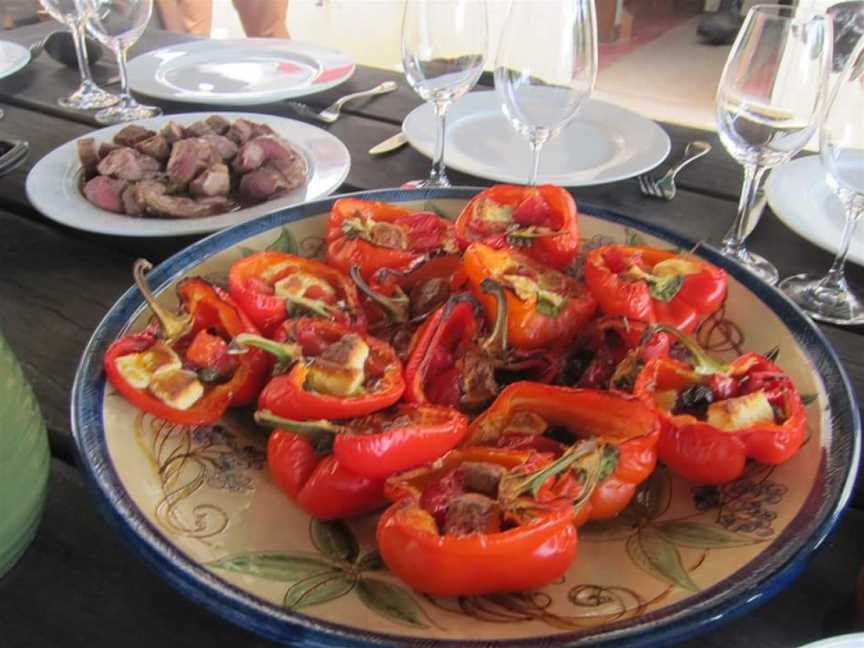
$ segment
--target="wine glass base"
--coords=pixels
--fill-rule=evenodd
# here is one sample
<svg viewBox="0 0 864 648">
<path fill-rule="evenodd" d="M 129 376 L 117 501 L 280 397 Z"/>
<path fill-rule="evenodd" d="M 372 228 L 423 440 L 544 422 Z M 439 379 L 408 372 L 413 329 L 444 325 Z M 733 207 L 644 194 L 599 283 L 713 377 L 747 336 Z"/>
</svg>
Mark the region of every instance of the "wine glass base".
<svg viewBox="0 0 864 648">
<path fill-rule="evenodd" d="M 409 181 L 400 185 L 401 188 L 410 189 L 444 188 L 448 188 L 452 187 L 451 183 L 445 177 L 443 180 L 439 179 L 435 180 L 429 179 Z"/>
<path fill-rule="evenodd" d="M 725 255 L 744 267 L 761 279 L 770 285 L 775 285 L 779 279 L 779 272 L 775 266 L 763 257 L 748 251 L 744 248 L 731 248 L 727 246 L 721 250 Z"/>
<path fill-rule="evenodd" d="M 89 110 L 108 107 L 116 104 L 121 100 L 118 96 L 105 91 L 94 84 L 90 83 L 84 83 L 74 93 L 68 96 L 57 100 L 57 104 L 64 108 L 79 110 Z"/>
<path fill-rule="evenodd" d="M 826 285 L 823 277 L 805 274 L 801 274 L 785 278 L 779 285 L 780 289 L 814 319 L 839 325 L 857 325 L 864 324 L 864 302 L 850 290 Z"/>
<path fill-rule="evenodd" d="M 138 120 L 158 116 L 162 114 L 162 108 L 137 104 L 133 106 L 115 106 L 101 110 L 94 115 L 94 119 L 99 123 L 104 125 L 108 125 Z"/>
</svg>

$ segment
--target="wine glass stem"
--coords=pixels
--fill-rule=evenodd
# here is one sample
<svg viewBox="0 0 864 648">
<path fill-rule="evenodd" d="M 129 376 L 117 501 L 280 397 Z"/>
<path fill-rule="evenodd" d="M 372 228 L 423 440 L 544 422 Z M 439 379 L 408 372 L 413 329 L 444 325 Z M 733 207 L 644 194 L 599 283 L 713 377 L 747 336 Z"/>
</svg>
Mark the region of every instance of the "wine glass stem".
<svg viewBox="0 0 864 648">
<path fill-rule="evenodd" d="M 436 142 L 435 152 L 433 166 L 430 175 L 430 180 L 434 182 L 446 181 L 446 169 L 444 161 L 444 157 L 446 137 L 446 114 L 450 104 L 450 101 L 436 102 L 434 104 L 434 109 L 437 119 Z"/>
<path fill-rule="evenodd" d="M 541 152 L 545 140 L 532 138 L 529 142 L 532 155 L 532 164 L 531 173 L 529 179 L 529 186 L 536 186 L 539 173 L 539 168 Z"/>
<path fill-rule="evenodd" d="M 129 93 L 128 88 L 127 61 L 127 47 L 118 43 L 116 51 L 117 62 L 119 71 L 121 89 L 120 98 L 121 96 L 120 106 L 127 107 L 135 102 Z"/>
<path fill-rule="evenodd" d="M 730 229 L 722 240 L 723 251 L 733 256 L 743 256 L 746 251 L 744 245 L 757 197 L 762 178 L 767 170 L 764 166 L 753 164 L 744 164 L 744 180 L 735 221 Z"/>
<path fill-rule="evenodd" d="M 89 66 L 89 62 L 85 44 L 85 39 L 86 35 L 85 30 L 84 19 L 80 16 L 73 19 L 69 26 L 72 36 L 78 62 L 79 70 L 83 84 L 92 83 L 92 78 Z"/>
<path fill-rule="evenodd" d="M 847 288 L 845 277 L 845 262 L 857 227 L 862 215 L 864 215 L 864 208 L 849 205 L 846 210 L 846 218 L 842 235 L 839 251 L 833 262 L 831 267 L 826 275 L 820 282 L 823 287 L 831 288 L 837 290 L 845 291 Z"/>
</svg>

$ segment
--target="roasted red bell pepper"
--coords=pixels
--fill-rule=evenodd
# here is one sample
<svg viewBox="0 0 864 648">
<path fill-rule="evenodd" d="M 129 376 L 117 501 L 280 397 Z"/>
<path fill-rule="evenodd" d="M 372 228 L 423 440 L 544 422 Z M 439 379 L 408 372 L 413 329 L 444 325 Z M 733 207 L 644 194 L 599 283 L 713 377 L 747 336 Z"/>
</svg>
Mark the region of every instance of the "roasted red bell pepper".
<svg viewBox="0 0 864 648">
<path fill-rule="evenodd" d="M 338 423 L 326 420 L 312 421 L 298 421 L 275 416 L 268 412 L 258 410 L 255 417 L 257 422 L 308 437 L 316 449 L 332 448 L 332 452 L 341 465 L 353 472 L 370 478 L 384 478 L 394 473 L 433 461 L 455 446 L 463 437 L 467 429 L 467 418 L 450 408 L 428 405 L 401 404 L 384 411 Z"/>
<path fill-rule="evenodd" d="M 657 455 L 656 446 L 660 433 L 660 424 L 656 413 L 638 398 L 618 393 L 589 389 L 578 389 L 524 382 L 519 382 L 506 387 L 493 404 L 472 422 L 461 446 L 491 446 L 533 450 L 560 454 L 566 446 L 559 442 L 561 432 L 567 436 L 567 444 L 572 439 L 595 438 L 606 446 L 600 478 L 587 502 L 577 515 L 577 522 L 613 517 L 627 506 L 640 483 L 649 477 L 656 464 Z M 577 475 L 564 475 L 549 491 L 548 496 L 578 495 L 584 487 Z M 544 433 L 556 434 L 556 439 Z"/>
<path fill-rule="evenodd" d="M 654 358 L 668 356 L 672 341 L 668 334 L 660 332 L 652 334 L 648 331 L 649 325 L 643 322 L 618 317 L 604 316 L 594 321 L 589 328 L 583 345 L 572 353 L 565 367 L 563 377 L 565 384 L 572 384 L 577 387 L 607 389 L 612 388 L 631 393 L 634 382 L 644 364 Z"/>
<path fill-rule="evenodd" d="M 318 452 L 306 437 L 287 431 L 277 429 L 272 432 L 268 440 L 267 453 L 268 468 L 275 483 L 286 495 L 311 516 L 320 519 L 341 519 L 366 514 L 383 506 L 383 480 L 360 476 L 344 467 L 333 454 Z"/>
<path fill-rule="evenodd" d="M 392 477 L 385 484 L 385 494 L 396 501 L 380 518 L 375 537 L 383 560 L 392 571 L 415 590 L 437 596 L 465 596 L 532 590 L 548 584 L 563 575 L 574 559 L 578 540 L 574 519 L 574 500 L 566 498 L 541 502 L 536 499 L 537 490 L 562 471 L 572 469 L 595 448 L 573 447 L 555 461 L 536 453 L 492 448 L 468 448 L 451 452 L 431 466 Z"/>
<path fill-rule="evenodd" d="M 803 444 L 806 428 L 806 416 L 800 396 L 791 379 L 768 357 L 755 353 L 746 353 L 726 365 L 713 360 L 691 340 L 682 338 L 681 342 L 691 351 L 693 361 L 688 363 L 669 358 L 659 358 L 648 363 L 638 377 L 633 392 L 658 409 L 662 423 L 662 432 L 658 447 L 659 459 L 671 469 L 695 484 L 716 485 L 736 479 L 743 473 L 748 458 L 764 464 L 779 464 L 789 459 Z"/>
<path fill-rule="evenodd" d="M 348 275 L 353 265 L 358 266 L 361 276 L 368 280 L 379 268 L 408 269 L 421 257 L 439 254 L 454 254 L 457 249 L 452 223 L 433 212 L 413 210 L 385 203 L 344 197 L 334 203 L 328 221 L 326 234 L 328 263 Z"/>
<path fill-rule="evenodd" d="M 456 222 L 455 231 L 460 246 L 464 251 L 471 243 L 481 242 L 496 249 L 507 247 L 517 248 L 526 255 L 557 269 L 563 269 L 571 263 L 579 249 L 578 214 L 574 200 L 568 192 L 561 187 L 550 185 L 532 187 L 508 185 L 496 185 L 485 190 L 473 198 L 463 209 Z"/>
<path fill-rule="evenodd" d="M 139 332 L 124 336 L 112 343 L 106 351 L 103 362 L 107 378 L 113 387 L 136 407 L 157 417 L 183 425 L 200 425 L 218 420 L 229 406 L 242 406 L 254 401 L 268 376 L 271 362 L 267 354 L 257 350 L 236 358 L 228 354 L 229 343 L 240 334 L 257 334 L 257 330 L 225 294 L 199 277 L 184 279 L 176 287 L 182 311 L 175 315 L 156 302 L 145 281 L 144 274 L 151 267 L 148 262 L 139 259 L 134 266 L 135 280 L 158 321 Z"/>
<path fill-rule="evenodd" d="M 267 410 L 280 417 L 301 420 L 356 418 L 387 408 L 399 400 L 405 390 L 401 363 L 390 345 L 373 337 L 357 333 L 341 325 L 324 320 L 299 318 L 287 321 L 277 330 L 274 341 L 258 336 L 241 336 L 235 341 L 243 346 L 260 348 L 274 355 L 277 360 L 277 374 L 265 386 L 258 399 L 258 410 Z M 287 373 L 278 372 L 288 367 Z"/>
<path fill-rule="evenodd" d="M 330 266 L 318 261 L 280 252 L 257 252 L 233 264 L 229 273 L 229 289 L 232 299 L 237 303 L 264 334 L 269 335 L 287 318 L 300 316 L 311 317 L 321 317 L 363 332 L 366 328 L 366 318 L 359 302 L 356 288 L 348 277 Z"/>
<path fill-rule="evenodd" d="M 464 253 L 465 271 L 474 294 L 484 307 L 488 320 L 495 321 L 497 313 L 497 298 L 481 288 L 484 280 L 491 279 L 505 288 L 507 307 L 507 329 L 508 343 L 519 349 L 535 349 L 568 343 L 588 322 L 595 313 L 596 303 L 590 292 L 576 279 L 556 270 L 549 268 L 522 254 L 511 250 L 495 250 L 483 244 L 474 243 Z"/>
<path fill-rule="evenodd" d="M 631 320 L 670 325 L 686 333 L 691 332 L 699 322 L 719 308 L 725 298 L 727 282 L 726 272 L 691 255 L 642 246 L 609 245 L 592 250 L 586 260 L 584 272 L 586 284 L 596 299 L 601 311 L 606 315 L 627 317 Z"/>
</svg>

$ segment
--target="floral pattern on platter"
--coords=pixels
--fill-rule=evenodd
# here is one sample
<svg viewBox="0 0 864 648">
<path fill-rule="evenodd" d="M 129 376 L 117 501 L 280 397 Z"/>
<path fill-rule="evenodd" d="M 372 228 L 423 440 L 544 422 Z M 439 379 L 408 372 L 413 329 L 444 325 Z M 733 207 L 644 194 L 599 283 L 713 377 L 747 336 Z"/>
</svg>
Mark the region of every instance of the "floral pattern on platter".
<svg viewBox="0 0 864 648">
<path fill-rule="evenodd" d="M 375 515 L 344 522 L 315 522 L 297 509 L 271 484 L 265 466 L 264 437 L 244 413 L 232 414 L 216 425 L 186 429 L 118 408 L 113 434 L 106 431 L 112 453 L 131 459 L 118 422 L 133 420 L 139 455 L 147 460 L 158 496 L 127 480 L 133 498 L 177 546 L 222 578 L 267 602 L 327 621 L 394 634 L 447 639 L 515 639 L 594 629 L 600 626 L 635 619 L 681 601 L 722 581 L 770 546 L 796 513 L 808 486 L 795 482 L 803 465 L 804 479 L 812 481 L 819 444 L 793 468 L 750 465 L 741 480 L 719 487 L 695 488 L 661 468 L 642 486 L 630 507 L 615 519 L 582 528 L 577 561 L 561 581 L 536 592 L 442 599 L 413 593 L 386 570 L 374 545 Z M 201 265 L 200 273 L 220 284 L 230 263 L 261 248 L 320 257 L 324 249 L 320 218 L 314 217 L 260 236 Z M 727 304 L 696 331 L 700 343 L 723 359 L 743 350 L 770 346 L 772 337 L 758 333 L 742 307 L 730 309 Z M 636 231 L 588 217 L 584 221 L 582 259 L 589 249 L 619 241 L 634 245 L 656 245 L 657 241 Z M 808 405 L 810 434 L 817 439 L 825 418 L 815 393 L 803 396 Z M 801 364 L 799 375 L 807 375 L 801 356 L 785 352 L 787 362 Z M 816 391 L 817 380 L 809 379 L 807 391 Z M 758 339 L 745 339 L 745 330 Z"/>
</svg>

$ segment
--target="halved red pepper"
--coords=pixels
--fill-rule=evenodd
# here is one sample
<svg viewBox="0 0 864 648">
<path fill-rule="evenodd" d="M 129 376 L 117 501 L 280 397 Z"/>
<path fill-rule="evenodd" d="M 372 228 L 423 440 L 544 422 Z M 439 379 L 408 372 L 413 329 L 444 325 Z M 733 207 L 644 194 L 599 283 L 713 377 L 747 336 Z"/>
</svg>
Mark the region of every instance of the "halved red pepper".
<svg viewBox="0 0 864 648">
<path fill-rule="evenodd" d="M 578 212 L 572 196 L 562 187 L 547 185 L 532 187 L 508 185 L 495 185 L 476 195 L 463 209 L 456 221 L 455 230 L 460 247 L 464 250 L 473 242 L 481 242 L 496 249 L 507 247 L 517 248 L 525 254 L 547 265 L 560 269 L 567 267 L 575 257 L 579 248 Z"/>
<path fill-rule="evenodd" d="M 568 343 L 590 321 L 596 310 L 596 302 L 589 291 L 575 278 L 548 267 L 518 252 L 511 250 L 496 250 L 483 244 L 474 243 L 464 252 L 464 267 L 473 293 L 483 306 L 489 321 L 495 321 L 498 309 L 496 296 L 482 290 L 484 280 L 490 279 L 504 287 L 507 305 L 507 329 L 508 343 L 519 349 L 535 349 Z"/>
<path fill-rule="evenodd" d="M 288 431 L 277 429 L 270 434 L 267 449 L 267 462 L 270 473 L 275 483 L 286 495 L 311 516 L 320 519 L 340 519 L 366 514 L 383 506 L 383 480 L 361 476 L 344 467 L 333 454 L 318 451 L 306 437 Z"/>
<path fill-rule="evenodd" d="M 606 315 L 619 316 L 652 324 L 657 323 L 669 325 L 687 333 L 691 332 L 699 322 L 719 308 L 726 296 L 727 279 L 725 271 L 691 255 L 644 246 L 609 245 L 592 250 L 587 257 L 584 271 L 586 284 L 596 299 L 601 311 Z"/>
<path fill-rule="evenodd" d="M 285 253 L 264 251 L 253 254 L 232 264 L 229 274 L 229 289 L 232 299 L 237 303 L 264 334 L 269 335 L 286 319 L 294 316 L 321 317 L 360 331 L 366 330 L 366 317 L 360 305 L 356 288 L 348 277 L 325 263 Z"/>
<path fill-rule="evenodd" d="M 275 355 L 278 369 L 291 368 L 273 377 L 262 390 L 258 400 L 258 410 L 267 410 L 278 416 L 298 420 L 335 419 L 360 417 L 391 406 L 401 398 L 404 388 L 401 363 L 390 345 L 371 336 L 357 333 L 337 323 L 324 320 L 301 318 L 287 321 L 277 330 L 274 341 L 258 336 L 241 336 L 236 341 L 243 346 L 257 347 Z M 326 357 L 327 349 L 343 343 L 348 339 L 362 341 L 368 349 L 368 355 L 363 363 L 362 373 L 358 373 Z M 307 382 L 317 372 L 327 368 L 339 380 L 350 380 L 360 375 L 363 382 L 347 394 L 330 393 Z"/>
<path fill-rule="evenodd" d="M 394 473 L 433 461 L 455 446 L 463 437 L 467 429 L 467 418 L 450 408 L 428 405 L 399 404 L 385 411 L 338 423 L 326 420 L 312 421 L 289 420 L 265 411 L 256 412 L 256 421 L 307 437 L 317 449 L 332 448 L 332 452 L 341 465 L 353 472 L 370 478 L 384 478 Z"/>
<path fill-rule="evenodd" d="M 137 260 L 134 267 L 135 281 L 158 320 L 158 325 L 151 324 L 142 331 L 121 337 L 109 346 L 103 360 L 106 377 L 116 390 L 139 409 L 165 420 L 184 425 L 200 425 L 217 421 L 229 406 L 241 406 L 252 402 L 258 395 L 269 373 L 271 362 L 266 353 L 255 351 L 235 359 L 227 355 L 228 342 L 240 334 L 257 334 L 257 330 L 225 294 L 200 278 L 183 279 L 176 287 L 182 311 L 173 315 L 156 302 L 145 281 L 144 274 L 152 266 L 144 260 Z M 118 365 L 122 359 L 146 352 L 156 353 L 156 344 L 168 351 L 158 351 L 161 356 L 176 354 L 186 371 L 196 370 L 204 391 L 191 406 L 181 409 L 170 405 L 156 397 L 146 386 L 133 386 Z"/>
<path fill-rule="evenodd" d="M 727 365 L 714 361 L 692 340 L 680 339 L 694 357 L 690 364 L 670 358 L 659 358 L 647 363 L 636 381 L 634 392 L 657 409 L 663 424 L 658 448 L 659 457 L 670 469 L 696 484 L 716 485 L 737 479 L 743 472 L 748 458 L 764 464 L 774 465 L 784 462 L 793 456 L 803 443 L 806 429 L 806 416 L 800 396 L 791 379 L 768 357 L 752 352 L 743 354 Z"/>
<path fill-rule="evenodd" d="M 672 341 L 668 334 L 660 332 L 651 334 L 648 324 L 627 318 L 604 316 L 594 321 L 589 328 L 584 344 L 572 353 L 563 377 L 566 383 L 577 387 L 607 389 L 612 388 L 631 393 L 637 375 L 646 362 L 654 358 L 668 356 Z"/>
<path fill-rule="evenodd" d="M 538 488 L 562 471 L 571 469 L 588 454 L 597 452 L 592 446 L 571 448 L 555 462 L 534 453 L 492 448 L 467 448 L 450 452 L 433 465 L 390 478 L 385 485 L 385 494 L 396 501 L 380 518 L 376 534 L 377 545 L 384 561 L 390 569 L 413 589 L 436 596 L 471 596 L 502 592 L 516 592 L 537 589 L 561 577 L 572 563 L 577 550 L 578 536 L 573 520 L 575 504 L 570 497 L 542 502 L 535 499 Z M 470 484 L 465 472 L 469 467 L 492 470 L 483 484 Z"/>
<path fill-rule="evenodd" d="M 657 455 L 656 445 L 660 434 L 660 423 L 654 410 L 635 397 L 613 392 L 590 389 L 578 389 L 525 382 L 519 382 L 506 387 L 493 404 L 472 422 L 461 447 L 474 445 L 525 449 L 560 454 L 567 445 L 543 434 L 553 427 L 563 428 L 569 436 L 577 439 L 594 438 L 609 448 L 604 457 L 604 467 L 590 497 L 577 515 L 577 523 L 613 517 L 625 508 L 632 498 L 638 485 L 650 476 L 656 465 Z M 550 490 L 548 496 L 578 495 L 584 488 L 577 475 L 564 475 Z"/>
<path fill-rule="evenodd" d="M 353 265 L 358 266 L 361 276 L 368 280 L 379 268 L 407 269 L 421 257 L 439 254 L 454 254 L 457 250 L 452 223 L 433 212 L 413 210 L 381 202 L 369 201 L 353 198 L 344 198 L 336 201 L 331 209 L 326 234 L 328 262 L 347 275 Z"/>
</svg>

